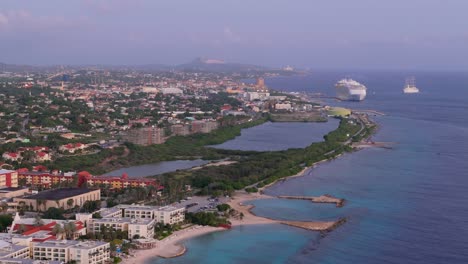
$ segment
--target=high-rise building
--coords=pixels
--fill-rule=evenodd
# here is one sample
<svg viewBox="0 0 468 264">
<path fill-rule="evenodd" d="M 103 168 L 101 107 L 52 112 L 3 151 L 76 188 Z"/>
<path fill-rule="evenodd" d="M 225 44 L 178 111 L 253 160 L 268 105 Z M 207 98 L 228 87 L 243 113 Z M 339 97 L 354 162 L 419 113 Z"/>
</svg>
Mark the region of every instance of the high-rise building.
<svg viewBox="0 0 468 264">
<path fill-rule="evenodd" d="M 146 146 L 156 144 L 161 144 L 165 142 L 165 137 L 164 129 L 159 128 L 155 127 L 145 127 L 143 128 L 131 129 L 128 133 L 124 138 L 124 140 L 137 145 L 142 145 Z"/>
<path fill-rule="evenodd" d="M 258 77 L 256 83 L 257 88 L 263 88 L 265 87 L 265 83 L 264 78 L 260 77 Z"/>
</svg>

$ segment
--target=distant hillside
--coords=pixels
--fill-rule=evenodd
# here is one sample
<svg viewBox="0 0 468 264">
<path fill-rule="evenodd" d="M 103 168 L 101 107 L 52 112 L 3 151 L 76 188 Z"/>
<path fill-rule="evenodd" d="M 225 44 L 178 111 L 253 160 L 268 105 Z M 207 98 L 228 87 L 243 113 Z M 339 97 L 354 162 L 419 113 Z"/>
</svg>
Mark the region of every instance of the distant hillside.
<svg viewBox="0 0 468 264">
<path fill-rule="evenodd" d="M 252 65 L 248 64 L 232 63 L 227 63 L 222 60 L 214 59 L 198 58 L 189 63 L 179 65 L 174 67 L 179 70 L 192 71 L 197 71 L 220 72 L 249 72 L 262 71 L 269 70 L 269 68 L 262 66 Z"/>
<path fill-rule="evenodd" d="M 216 59 L 197 58 L 189 63 L 173 66 L 169 65 L 157 64 L 129 65 L 65 65 L 34 66 L 32 65 L 20 65 L 0 63 L 0 72 L 44 72 L 68 69 L 76 69 L 91 68 L 111 70 L 121 70 L 158 71 L 168 71 L 173 70 L 186 71 L 215 72 L 224 72 L 228 73 L 233 72 L 239 72 L 250 73 L 270 71 L 274 71 L 276 70 L 268 67 L 248 64 L 234 63 L 228 63 L 222 60 Z"/>
</svg>

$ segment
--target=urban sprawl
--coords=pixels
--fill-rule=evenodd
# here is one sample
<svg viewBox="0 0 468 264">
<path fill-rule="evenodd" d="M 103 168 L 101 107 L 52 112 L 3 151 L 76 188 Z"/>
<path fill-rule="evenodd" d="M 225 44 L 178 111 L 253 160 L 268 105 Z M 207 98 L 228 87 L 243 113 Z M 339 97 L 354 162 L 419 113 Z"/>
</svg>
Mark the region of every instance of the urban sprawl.
<svg viewBox="0 0 468 264">
<path fill-rule="evenodd" d="M 245 153 L 214 150 L 205 146 L 221 143 L 238 135 L 240 129 L 260 124 L 268 120 L 285 121 L 325 121 L 330 112 L 328 107 L 313 103 L 304 94 L 288 93 L 269 90 L 262 78 L 282 74 L 277 72 L 221 73 L 189 71 L 164 71 L 158 72 L 116 69 L 86 68 L 4 72 L 0 74 L 0 233 L 0 263 L 66 263 L 117 263 L 136 250 L 158 247 L 159 242 L 176 231 L 200 225 L 229 227 L 229 218 L 243 218 L 242 214 L 232 209 L 225 201 L 233 191 L 266 178 L 258 178 L 247 173 L 240 179 L 217 178 L 218 165 L 255 167 L 254 163 L 266 158 Z M 208 159 L 214 163 L 189 170 L 144 178 L 126 174 L 101 176 L 107 172 L 124 167 L 180 159 Z M 282 72 L 293 71 L 289 67 Z"/>
</svg>

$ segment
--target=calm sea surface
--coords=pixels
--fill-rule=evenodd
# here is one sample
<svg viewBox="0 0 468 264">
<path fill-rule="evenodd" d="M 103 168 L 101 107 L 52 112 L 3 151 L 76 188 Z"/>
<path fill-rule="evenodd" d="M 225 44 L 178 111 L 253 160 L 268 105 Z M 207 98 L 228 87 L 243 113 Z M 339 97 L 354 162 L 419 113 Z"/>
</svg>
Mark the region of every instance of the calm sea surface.
<svg viewBox="0 0 468 264">
<path fill-rule="evenodd" d="M 347 199 L 345 207 L 339 208 L 329 205 L 318 205 L 304 201 L 282 200 L 275 199 L 255 201 L 255 213 L 273 218 L 296 220 L 324 220 L 347 217 L 350 221 L 322 239 L 315 233 L 284 226 L 274 225 L 235 228 L 229 231 L 206 235 L 187 241 L 188 254 L 171 260 L 155 259 L 153 263 L 380 263 L 468 263 L 468 123 L 468 75 L 456 73 L 375 73 L 316 73 L 310 76 L 268 79 L 266 84 L 273 88 L 292 91 L 307 91 L 334 94 L 333 84 L 342 77 L 349 76 L 365 84 L 368 88 L 368 96 L 364 102 L 356 103 L 325 102 L 333 105 L 346 106 L 358 109 L 374 109 L 385 112 L 386 116 L 377 118 L 381 128 L 373 140 L 395 142 L 394 149 L 368 149 L 343 156 L 309 171 L 305 177 L 290 179 L 268 189 L 267 194 L 321 195 L 326 193 Z M 415 95 L 402 95 L 402 90 L 405 76 L 415 75 L 422 93 Z"/>
</svg>

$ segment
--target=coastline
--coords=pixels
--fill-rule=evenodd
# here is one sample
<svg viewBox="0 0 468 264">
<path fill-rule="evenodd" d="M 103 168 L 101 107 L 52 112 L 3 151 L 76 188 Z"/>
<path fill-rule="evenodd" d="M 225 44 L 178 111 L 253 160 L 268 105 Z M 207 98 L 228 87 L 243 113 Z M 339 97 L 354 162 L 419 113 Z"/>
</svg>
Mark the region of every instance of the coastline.
<svg viewBox="0 0 468 264">
<path fill-rule="evenodd" d="M 144 263 L 149 260 L 156 257 L 169 258 L 177 257 L 183 255 L 186 251 L 186 249 L 182 242 L 189 239 L 206 234 L 225 230 L 225 228 L 218 227 L 204 226 L 195 226 L 182 230 L 174 232 L 173 234 L 158 242 L 156 247 L 151 249 L 135 250 L 131 256 L 124 258 L 121 263 L 126 264 L 140 263 Z"/>
<path fill-rule="evenodd" d="M 271 196 L 264 194 L 265 189 L 283 181 L 293 178 L 305 176 L 307 171 L 316 167 L 320 164 L 333 160 L 343 155 L 342 153 L 341 154 L 318 161 L 309 166 L 305 167 L 299 172 L 293 175 L 278 179 L 258 189 L 257 193 L 248 193 L 244 191 L 236 191 L 228 203 L 232 209 L 236 210 L 239 214 L 237 218 L 230 217 L 231 226 L 254 225 L 279 224 L 287 225 L 312 231 L 326 232 L 330 232 L 346 222 L 347 218 L 340 218 L 334 221 L 296 221 L 276 220 L 255 215 L 252 211 L 255 205 L 245 205 L 246 202 L 263 199 L 283 198 Z M 161 240 L 155 248 L 147 250 L 140 250 L 136 251 L 135 256 L 124 259 L 123 263 L 129 264 L 132 263 L 143 263 L 155 257 L 172 258 L 185 254 L 186 249 L 182 242 L 198 236 L 214 232 L 226 230 L 225 228 L 204 226 L 197 226 L 197 227 L 178 231 L 163 240 Z M 319 199 L 318 203 L 324 197 L 333 200 L 340 208 L 343 204 L 344 200 L 327 195 L 323 195 L 319 197 L 308 197 L 308 199 L 315 203 L 314 199 Z M 372 133 L 358 143 L 362 143 L 376 132 Z M 356 152 L 363 148 L 355 148 Z M 241 213 L 244 217 L 239 217 Z M 374 148 L 379 146 L 370 146 Z M 339 202 L 334 200 L 340 200 Z"/>
</svg>

